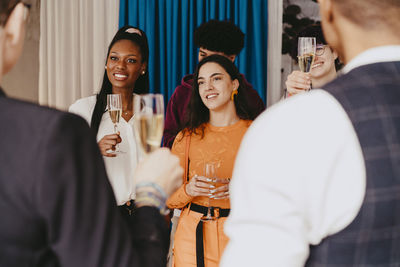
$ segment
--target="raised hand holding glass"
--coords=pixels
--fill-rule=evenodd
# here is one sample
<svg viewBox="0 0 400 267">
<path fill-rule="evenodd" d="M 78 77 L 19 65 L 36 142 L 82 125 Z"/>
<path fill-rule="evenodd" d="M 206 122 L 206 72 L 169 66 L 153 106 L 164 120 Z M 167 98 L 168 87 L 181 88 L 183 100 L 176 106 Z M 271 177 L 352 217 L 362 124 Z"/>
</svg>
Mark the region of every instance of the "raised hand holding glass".
<svg viewBox="0 0 400 267">
<path fill-rule="evenodd" d="M 118 134 L 118 124 L 120 120 L 122 113 L 122 99 L 120 94 L 108 94 L 107 97 L 107 109 L 109 113 L 110 117 L 111 120 L 114 125 L 114 133 Z M 115 151 L 113 150 L 109 152 L 117 154 L 120 153 L 124 153 L 123 151 L 119 150 L 118 143 L 115 147 Z"/>
<path fill-rule="evenodd" d="M 141 149 L 145 153 L 149 153 L 155 150 L 160 147 L 163 133 L 164 125 L 164 104 L 163 95 L 159 94 L 147 94 L 143 95 L 134 95 L 133 103 L 134 115 L 134 127 L 137 144 Z"/>
<path fill-rule="evenodd" d="M 316 51 L 316 38 L 314 37 L 299 37 L 298 40 L 298 59 L 299 67 L 302 72 L 309 73 L 311 70 L 312 66 L 314 62 Z M 310 88 L 311 90 L 311 85 Z"/>
</svg>

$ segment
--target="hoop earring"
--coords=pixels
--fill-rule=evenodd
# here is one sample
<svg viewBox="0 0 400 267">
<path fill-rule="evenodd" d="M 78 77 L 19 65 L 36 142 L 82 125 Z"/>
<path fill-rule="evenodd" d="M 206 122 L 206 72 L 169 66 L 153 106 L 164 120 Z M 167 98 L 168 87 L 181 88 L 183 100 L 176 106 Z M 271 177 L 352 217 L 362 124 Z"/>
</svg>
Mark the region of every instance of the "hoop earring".
<svg viewBox="0 0 400 267">
<path fill-rule="evenodd" d="M 233 92 L 232 90 L 231 99 L 233 102 L 235 98 L 236 95 L 237 97 L 238 91 L 239 90 L 234 90 Z"/>
</svg>

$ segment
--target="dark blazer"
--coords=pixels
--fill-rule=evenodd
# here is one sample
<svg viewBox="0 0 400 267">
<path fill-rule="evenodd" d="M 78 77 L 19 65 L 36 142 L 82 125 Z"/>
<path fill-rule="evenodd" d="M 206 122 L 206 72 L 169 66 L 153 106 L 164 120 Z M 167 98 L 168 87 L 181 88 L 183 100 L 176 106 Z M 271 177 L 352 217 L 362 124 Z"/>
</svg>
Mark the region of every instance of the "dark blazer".
<svg viewBox="0 0 400 267">
<path fill-rule="evenodd" d="M 107 178 L 103 162 L 94 135 L 84 120 L 74 115 L 7 98 L 0 88 L 0 248 L 0 266 L 39 266 L 43 267 L 54 266 L 88 267 L 93 266 L 165 266 L 168 243 L 168 232 L 164 219 L 156 208 L 145 207 L 138 209 L 131 226 L 122 219 L 118 210 L 112 190 Z"/>
<path fill-rule="evenodd" d="M 396 62 L 385 62 L 366 65 L 356 68 L 325 86 L 325 90 L 335 97 L 349 116 L 361 146 L 366 172 L 366 188 L 364 200 L 360 210 L 355 219 L 344 229 L 326 238 L 319 244 L 310 248 L 310 255 L 306 266 L 333 266 L 337 267 L 358 266 L 378 266 L 383 267 L 400 266 L 400 61 Z"/>
</svg>

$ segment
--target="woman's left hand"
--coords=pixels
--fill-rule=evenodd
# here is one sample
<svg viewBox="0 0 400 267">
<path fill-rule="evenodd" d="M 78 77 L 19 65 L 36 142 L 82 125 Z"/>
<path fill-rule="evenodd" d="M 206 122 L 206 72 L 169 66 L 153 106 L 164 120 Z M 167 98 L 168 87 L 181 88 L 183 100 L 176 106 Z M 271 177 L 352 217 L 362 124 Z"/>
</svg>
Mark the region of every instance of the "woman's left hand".
<svg viewBox="0 0 400 267">
<path fill-rule="evenodd" d="M 211 191 L 212 192 L 212 196 L 210 196 L 210 198 L 215 199 L 226 199 L 230 197 L 229 191 L 229 187 L 230 179 L 228 179 L 216 178 L 216 183 L 221 185 L 217 187 L 217 188 Z"/>
</svg>

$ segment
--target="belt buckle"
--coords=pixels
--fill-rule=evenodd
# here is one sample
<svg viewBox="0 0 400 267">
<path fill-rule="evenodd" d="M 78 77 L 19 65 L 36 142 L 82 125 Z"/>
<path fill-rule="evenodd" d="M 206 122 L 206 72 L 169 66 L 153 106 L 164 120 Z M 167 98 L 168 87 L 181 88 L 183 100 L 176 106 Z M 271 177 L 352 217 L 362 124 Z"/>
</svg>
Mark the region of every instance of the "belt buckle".
<svg viewBox="0 0 400 267">
<path fill-rule="evenodd" d="M 213 213 L 215 218 L 218 219 L 220 216 L 220 208 L 218 207 L 213 207 Z"/>
<path fill-rule="evenodd" d="M 130 200 L 126 202 L 125 205 L 127 207 L 125 207 L 128 212 L 129 216 L 131 216 L 135 211 L 134 201 L 132 200 Z"/>
</svg>

